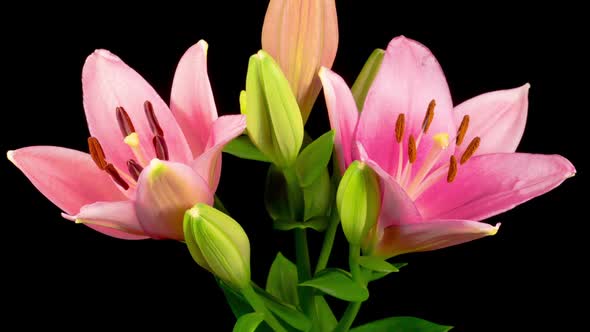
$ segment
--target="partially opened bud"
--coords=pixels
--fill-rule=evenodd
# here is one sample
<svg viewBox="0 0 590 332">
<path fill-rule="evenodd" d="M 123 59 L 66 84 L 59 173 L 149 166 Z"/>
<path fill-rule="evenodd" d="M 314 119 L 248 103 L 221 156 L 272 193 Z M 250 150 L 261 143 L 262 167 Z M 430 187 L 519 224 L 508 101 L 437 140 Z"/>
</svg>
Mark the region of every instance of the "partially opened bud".
<svg viewBox="0 0 590 332">
<path fill-rule="evenodd" d="M 347 169 L 339 185 L 337 195 L 337 206 L 340 216 L 343 230 L 349 243 L 356 245 L 361 245 L 371 228 L 376 224 L 379 214 L 381 206 L 381 197 L 379 187 L 379 183 L 373 170 L 361 161 L 354 161 Z"/>
<path fill-rule="evenodd" d="M 271 0 L 266 13 L 262 33 L 262 48 L 276 59 L 290 84 L 300 106 L 303 122 L 306 122 L 312 107 L 319 93 L 321 86 L 317 73 L 321 66 L 331 68 L 336 55 L 338 44 L 338 27 L 335 0 Z"/>
<path fill-rule="evenodd" d="M 265 155 L 276 165 L 281 168 L 289 167 L 295 162 L 303 141 L 303 124 L 297 103 L 286 79 L 276 62 L 264 51 L 259 51 L 258 53 L 250 57 L 246 81 L 246 91 L 241 94 L 240 98 L 241 112 L 246 115 L 247 123 L 247 132 L 250 138 L 260 151 Z"/>
<path fill-rule="evenodd" d="M 197 263 L 214 274 L 225 282 L 234 287 L 241 289 L 249 285 L 250 281 L 250 246 L 248 237 L 242 228 L 235 220 L 223 213 L 205 204 L 198 204 L 186 211 L 183 225 L 186 243 L 193 258 Z"/>
</svg>

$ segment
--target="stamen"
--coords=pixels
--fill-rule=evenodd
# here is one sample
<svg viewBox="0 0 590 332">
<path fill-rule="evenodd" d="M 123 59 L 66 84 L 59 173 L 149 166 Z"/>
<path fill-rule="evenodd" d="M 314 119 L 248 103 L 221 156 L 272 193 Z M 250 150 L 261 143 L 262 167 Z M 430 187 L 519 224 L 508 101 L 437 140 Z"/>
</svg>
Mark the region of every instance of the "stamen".
<svg viewBox="0 0 590 332">
<path fill-rule="evenodd" d="M 106 158 L 103 150 L 97 138 L 93 137 L 89 137 L 88 140 L 89 151 L 92 158 L 95 163 L 99 169 L 104 170 L 107 165 Z"/>
<path fill-rule="evenodd" d="M 448 174 L 447 175 L 447 182 L 450 183 L 454 180 L 457 174 L 458 166 L 457 168 L 457 163 L 456 159 L 454 155 L 453 154 L 450 158 Z"/>
<path fill-rule="evenodd" d="M 456 139 L 456 144 L 459 145 L 463 142 L 464 138 L 468 128 L 470 119 L 469 115 L 465 115 L 463 118 L 459 128 L 458 131 Z"/>
<path fill-rule="evenodd" d="M 120 130 L 123 135 L 123 137 L 126 137 L 135 132 L 135 129 L 133 124 L 128 114 L 123 107 L 117 107 L 116 110 L 116 115 Z"/>
<path fill-rule="evenodd" d="M 410 163 L 414 163 L 416 159 L 417 155 L 416 141 L 415 140 L 412 134 L 409 136 L 408 145 L 408 151 L 409 161 Z"/>
<path fill-rule="evenodd" d="M 428 108 L 425 117 L 422 124 L 422 129 L 425 134 L 428 130 L 432 122 L 434 115 L 434 109 L 436 105 L 436 103 L 434 99 L 429 103 Z"/>
<path fill-rule="evenodd" d="M 168 151 L 166 143 L 164 139 L 164 137 L 157 135 L 153 137 L 153 143 L 156 154 L 156 157 L 161 160 L 168 160 L 169 158 Z"/>
<path fill-rule="evenodd" d="M 127 166 L 130 174 L 136 182 L 138 179 L 140 174 L 143 169 L 143 167 L 133 159 L 131 159 L 127 161 Z"/>
<path fill-rule="evenodd" d="M 422 182 L 432 169 L 435 165 L 444 150 L 448 147 L 449 143 L 449 134 L 442 132 L 444 133 L 439 133 L 433 136 L 434 143 L 429 151 L 425 157 L 420 168 L 416 173 L 413 179 L 409 185 L 406 189 L 406 191 L 410 197 L 416 197 L 414 196 Z"/>
<path fill-rule="evenodd" d="M 145 101 L 144 103 L 144 107 L 145 113 L 149 123 L 150 128 L 152 132 L 155 136 L 159 136 L 163 137 L 164 133 L 155 115 L 155 113 L 152 105 L 149 101 Z"/>
<path fill-rule="evenodd" d="M 461 165 L 468 161 L 473 155 L 479 146 L 480 144 L 480 137 L 475 137 L 469 144 L 465 151 L 463 153 L 461 157 L 460 162 Z"/>
<path fill-rule="evenodd" d="M 124 180 L 116 169 L 114 165 L 109 163 L 110 164 L 107 164 L 104 170 L 108 173 L 115 182 L 125 190 L 129 189 L 129 187 L 128 183 Z"/>
<path fill-rule="evenodd" d="M 396 140 L 399 144 L 401 142 L 403 137 L 405 124 L 405 116 L 402 112 L 402 114 L 399 114 L 397 119 L 395 128 Z"/>
</svg>

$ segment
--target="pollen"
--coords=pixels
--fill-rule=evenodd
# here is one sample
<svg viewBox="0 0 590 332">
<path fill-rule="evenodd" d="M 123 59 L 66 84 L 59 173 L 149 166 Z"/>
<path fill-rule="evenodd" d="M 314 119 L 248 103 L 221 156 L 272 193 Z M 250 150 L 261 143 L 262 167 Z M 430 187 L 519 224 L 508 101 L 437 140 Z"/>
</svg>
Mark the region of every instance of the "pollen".
<svg viewBox="0 0 590 332">
<path fill-rule="evenodd" d="M 115 183 L 116 183 L 120 186 L 125 190 L 129 189 L 129 185 L 127 183 L 121 176 L 117 170 L 114 166 L 115 165 L 108 163 L 110 164 L 107 164 L 104 170 L 109 174 Z"/>
<path fill-rule="evenodd" d="M 468 161 L 473 155 L 476 151 L 480 144 L 480 137 L 475 137 L 469 144 L 465 151 L 463 153 L 460 159 L 460 163 L 461 165 Z"/>
<path fill-rule="evenodd" d="M 120 130 L 124 138 L 135 132 L 135 129 L 133 124 L 128 114 L 123 107 L 117 107 L 116 110 L 116 115 Z"/>
<path fill-rule="evenodd" d="M 456 144 L 460 146 L 463 141 L 468 128 L 470 119 L 469 115 L 465 115 L 463 118 L 459 127 L 456 139 Z"/>
<path fill-rule="evenodd" d="M 449 168 L 447 176 L 447 182 L 449 183 L 453 182 L 457 174 L 458 168 L 457 161 L 454 155 L 453 154 L 450 158 L 449 164 Z"/>
<path fill-rule="evenodd" d="M 164 136 L 164 133 L 155 115 L 155 113 L 152 105 L 150 101 L 145 101 L 144 104 L 144 108 L 145 114 L 148 120 L 150 128 L 154 136 Z"/>
<path fill-rule="evenodd" d="M 410 163 L 414 163 L 417 157 L 417 153 L 416 140 L 415 140 L 413 135 L 410 135 L 408 141 L 408 153 L 409 161 Z"/>
<path fill-rule="evenodd" d="M 434 111 L 436 104 L 435 100 L 434 99 L 429 103 L 426 114 L 423 121 L 422 126 L 423 131 L 425 134 L 428 130 L 431 124 L 434 117 Z"/>
<path fill-rule="evenodd" d="M 405 116 L 402 112 L 402 114 L 399 114 L 397 119 L 395 127 L 396 140 L 399 144 L 401 142 L 403 137 L 405 125 Z"/>
<path fill-rule="evenodd" d="M 104 170 L 105 170 L 106 167 L 108 163 L 106 162 L 106 158 L 103 150 L 97 138 L 93 137 L 89 137 L 88 140 L 89 154 L 90 152 L 91 157 L 99 169 Z"/>
</svg>

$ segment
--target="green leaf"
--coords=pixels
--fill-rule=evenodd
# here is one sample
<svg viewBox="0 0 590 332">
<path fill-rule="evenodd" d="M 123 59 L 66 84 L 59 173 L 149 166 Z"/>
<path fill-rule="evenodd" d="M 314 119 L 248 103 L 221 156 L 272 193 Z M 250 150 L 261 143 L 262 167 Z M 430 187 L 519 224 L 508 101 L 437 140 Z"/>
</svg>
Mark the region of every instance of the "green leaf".
<svg viewBox="0 0 590 332">
<path fill-rule="evenodd" d="M 364 267 L 370 270 L 378 272 L 384 272 L 388 273 L 393 272 L 399 272 L 398 268 L 391 264 L 381 258 L 374 256 L 361 256 L 359 259 L 359 264 Z"/>
<path fill-rule="evenodd" d="M 243 135 L 236 138 L 231 141 L 224 147 L 223 152 L 233 155 L 240 158 L 265 162 L 271 162 L 252 142 L 248 136 Z"/>
<path fill-rule="evenodd" d="M 239 318 L 233 328 L 233 332 L 254 332 L 264 319 L 264 314 L 260 313 L 251 313 L 243 315 Z"/>
<path fill-rule="evenodd" d="M 295 165 L 295 171 L 297 175 L 299 183 L 303 187 L 311 186 L 324 170 L 327 166 L 330 160 L 332 153 L 334 141 L 334 129 L 321 136 L 306 147 L 297 158 Z"/>
<path fill-rule="evenodd" d="M 338 269 L 329 268 L 319 272 L 314 278 L 299 284 L 302 287 L 311 287 L 319 290 L 324 293 L 340 299 L 351 302 L 359 302 L 367 300 L 369 296 L 367 288 L 353 280 L 348 272 Z"/>
<path fill-rule="evenodd" d="M 337 324 L 337 321 L 331 309 L 323 296 L 316 296 L 314 301 L 316 309 L 318 319 L 319 331 L 333 331 Z"/>
<path fill-rule="evenodd" d="M 304 201 L 304 220 L 308 220 L 314 217 L 327 216 L 329 215 L 331 204 L 333 200 L 333 192 L 331 186 L 330 176 L 327 168 L 323 168 L 325 169 L 310 187 L 302 188 Z"/>
<path fill-rule="evenodd" d="M 365 267 L 362 271 L 363 273 L 363 278 L 368 282 L 374 281 L 382 278 L 390 274 L 392 272 L 384 272 L 374 271 Z M 398 270 L 394 272 L 397 272 L 403 267 L 407 265 L 407 263 L 389 263 Z"/>
<path fill-rule="evenodd" d="M 402 268 L 403 267 L 407 266 L 409 264 L 406 262 L 399 262 L 395 263 L 392 263 L 392 265 L 396 267 L 398 270 Z"/>
<path fill-rule="evenodd" d="M 284 302 L 295 306 L 299 305 L 298 293 L 297 291 L 298 277 L 296 265 L 286 258 L 279 252 L 272 264 L 267 278 L 266 289 L 268 292 Z"/>
<path fill-rule="evenodd" d="M 311 321 L 301 312 L 294 307 L 294 306 L 283 303 L 277 298 L 267 292 L 263 289 L 255 285 L 254 284 L 254 289 L 258 295 L 260 295 L 266 307 L 274 314 L 280 319 L 291 326 L 297 329 L 303 331 L 308 331 L 311 327 Z"/>
<path fill-rule="evenodd" d="M 399 316 L 401 317 L 392 317 L 380 320 L 374 321 L 352 329 L 349 331 L 354 332 L 388 332 L 392 331 L 409 332 L 445 332 L 450 330 L 454 327 L 439 325 L 419 318 Z"/>
<path fill-rule="evenodd" d="M 353 96 L 356 102 L 358 111 L 361 112 L 368 92 L 379 69 L 381 65 L 385 52 L 384 50 L 380 49 L 375 49 L 369 57 L 351 88 Z"/>
<path fill-rule="evenodd" d="M 319 232 L 323 232 L 327 228 L 329 221 L 329 217 L 315 217 L 307 221 L 301 222 L 297 221 L 293 221 L 282 219 L 274 220 L 273 227 L 278 230 L 287 231 L 295 229 L 306 229 L 310 228 L 315 230 Z"/>
<path fill-rule="evenodd" d="M 291 219 L 295 212 L 296 211 L 291 211 L 291 207 L 289 203 L 289 194 L 287 181 L 279 168 L 273 165 L 271 165 L 268 170 L 265 186 L 264 199 L 266 209 L 273 220 L 284 219 Z"/>
</svg>

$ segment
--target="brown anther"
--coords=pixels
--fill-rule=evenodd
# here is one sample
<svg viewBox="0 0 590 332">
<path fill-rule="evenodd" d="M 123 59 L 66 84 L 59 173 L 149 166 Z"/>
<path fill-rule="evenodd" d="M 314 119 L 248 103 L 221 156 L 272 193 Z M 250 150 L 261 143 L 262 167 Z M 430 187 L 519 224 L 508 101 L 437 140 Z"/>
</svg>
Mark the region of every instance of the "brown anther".
<svg viewBox="0 0 590 332">
<path fill-rule="evenodd" d="M 461 123 L 459 127 L 456 139 L 456 145 L 460 145 L 463 141 L 468 128 L 470 119 L 469 115 L 465 115 L 463 118 Z"/>
<path fill-rule="evenodd" d="M 454 155 L 450 156 L 449 167 L 447 178 L 447 182 L 449 183 L 453 182 L 457 174 L 458 168 L 457 161 Z"/>
<path fill-rule="evenodd" d="M 145 113 L 149 123 L 150 128 L 152 132 L 155 136 L 164 136 L 164 133 L 155 115 L 155 113 L 152 105 L 150 101 L 145 101 L 144 103 L 144 107 Z"/>
<path fill-rule="evenodd" d="M 425 134 L 428 130 L 431 124 L 434 117 L 434 111 L 436 104 L 435 100 L 433 98 L 429 104 L 427 110 L 427 111 L 422 124 L 422 129 Z"/>
<path fill-rule="evenodd" d="M 401 142 L 403 137 L 405 124 L 405 116 L 402 112 L 402 114 L 399 114 L 396 122 L 395 129 L 396 140 L 399 144 Z"/>
<path fill-rule="evenodd" d="M 156 157 L 161 160 L 167 160 L 169 159 L 168 150 L 164 137 L 157 135 L 153 137 L 153 143 L 156 154 Z"/>
<path fill-rule="evenodd" d="M 461 165 L 468 161 L 473 155 L 479 146 L 480 144 L 480 137 L 475 137 L 469 144 L 465 151 L 463 153 L 461 157 L 460 162 Z"/>
<path fill-rule="evenodd" d="M 129 185 L 127 183 L 121 176 L 114 166 L 115 165 L 108 163 L 110 164 L 107 164 L 104 170 L 110 175 L 114 182 L 118 184 L 120 186 L 125 190 L 129 189 Z"/>
<path fill-rule="evenodd" d="M 133 124 L 128 114 L 123 107 L 117 107 L 116 110 L 116 115 L 120 130 L 123 135 L 124 138 L 131 134 L 135 132 L 135 129 Z"/>
<path fill-rule="evenodd" d="M 99 169 L 104 170 L 107 165 L 106 158 L 103 150 L 97 138 L 93 137 L 89 137 L 87 141 L 88 141 L 89 152 L 90 152 L 91 157 Z"/>
<path fill-rule="evenodd" d="M 143 167 L 133 159 L 131 159 L 127 161 L 127 165 L 129 173 L 133 178 L 136 182 L 138 179 L 140 174 L 143 169 Z"/>
<path fill-rule="evenodd" d="M 410 163 L 414 163 L 417 157 L 417 153 L 416 142 L 413 135 L 410 135 L 408 141 L 408 151 L 409 161 Z"/>
</svg>

